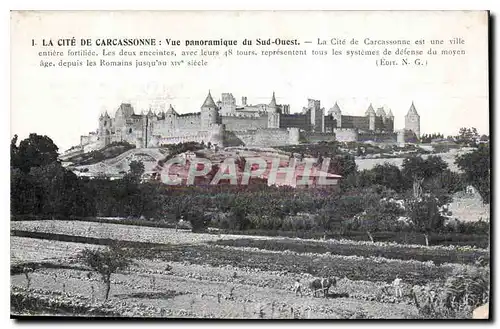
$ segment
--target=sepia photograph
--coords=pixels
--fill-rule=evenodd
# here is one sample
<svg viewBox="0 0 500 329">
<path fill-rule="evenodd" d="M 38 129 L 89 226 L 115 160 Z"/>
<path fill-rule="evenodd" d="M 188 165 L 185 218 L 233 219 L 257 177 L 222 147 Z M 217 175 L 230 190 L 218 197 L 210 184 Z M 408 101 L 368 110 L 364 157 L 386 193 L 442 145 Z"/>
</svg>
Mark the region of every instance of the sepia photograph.
<svg viewBox="0 0 500 329">
<path fill-rule="evenodd" d="M 481 11 L 192 11 L 12 11 L 10 15 L 11 35 L 10 180 L 10 316 L 14 319 L 64 318 L 139 319 L 384 320 L 490 319 L 490 238 L 491 192 L 489 44 L 490 12 Z"/>
</svg>

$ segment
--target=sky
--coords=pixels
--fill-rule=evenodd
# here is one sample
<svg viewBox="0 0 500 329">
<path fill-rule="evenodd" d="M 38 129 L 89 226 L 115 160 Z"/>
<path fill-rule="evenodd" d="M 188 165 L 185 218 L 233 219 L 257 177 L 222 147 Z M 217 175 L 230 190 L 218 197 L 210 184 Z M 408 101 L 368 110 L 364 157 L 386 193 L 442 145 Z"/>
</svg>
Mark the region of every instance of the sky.
<svg viewBox="0 0 500 329">
<path fill-rule="evenodd" d="M 196 12 L 54 12 L 13 14 L 11 21 L 11 135 L 18 134 L 21 140 L 33 132 L 50 136 L 62 151 L 79 143 L 80 136 L 97 129 L 99 115 L 107 110 L 112 117 L 121 102 L 131 102 L 137 112 L 172 104 L 178 113 L 197 112 L 209 91 L 217 101 L 223 92 L 233 93 L 239 105 L 243 96 L 247 96 L 249 104 L 268 103 L 274 90 L 279 104 L 290 104 L 292 112 L 300 112 L 308 98 L 319 99 L 326 112 L 337 102 L 345 115 L 363 115 L 368 106 L 390 108 L 395 116 L 395 129 L 404 129 L 404 117 L 413 101 L 421 119 L 421 134 L 439 132 L 445 135 L 455 135 L 461 127 L 476 127 L 480 134 L 489 134 L 488 69 L 488 39 L 486 14 L 477 12 Z M 146 38 L 187 40 L 212 39 L 268 39 L 298 39 L 302 44 L 298 47 L 274 46 L 255 46 L 244 48 L 258 51 L 280 49 L 306 49 L 309 56 L 223 56 L 226 47 L 215 48 L 200 46 L 189 48 L 197 51 L 219 49 L 220 56 L 206 56 L 207 67 L 159 67 L 145 68 L 125 67 L 41 67 L 38 51 L 51 49 L 66 52 L 68 47 L 32 47 L 32 38 L 38 44 L 47 39 L 74 38 Z M 427 61 L 427 66 L 376 66 L 378 58 L 401 59 L 396 56 L 312 56 L 312 50 L 365 50 L 374 49 L 362 44 L 365 38 L 376 40 L 406 39 L 411 40 L 426 39 L 422 60 Z M 360 46 L 317 45 L 317 38 L 328 40 L 333 38 L 349 40 L 353 38 L 360 40 Z M 438 49 L 465 49 L 466 55 L 453 56 L 427 55 L 428 47 Z M 455 37 L 461 37 L 465 43 L 457 46 L 446 44 L 442 46 L 428 45 L 431 39 L 449 40 Z M 185 47 L 179 47 L 176 58 L 163 58 L 178 60 L 201 59 L 190 56 L 182 58 L 180 53 Z M 141 48 L 117 46 L 113 49 L 118 53 L 121 48 L 137 51 Z M 149 50 L 174 49 L 161 45 Z M 105 47 L 93 46 L 100 55 Z M 65 56 L 64 60 L 86 59 Z M 115 61 L 128 58 L 116 56 Z"/>
</svg>

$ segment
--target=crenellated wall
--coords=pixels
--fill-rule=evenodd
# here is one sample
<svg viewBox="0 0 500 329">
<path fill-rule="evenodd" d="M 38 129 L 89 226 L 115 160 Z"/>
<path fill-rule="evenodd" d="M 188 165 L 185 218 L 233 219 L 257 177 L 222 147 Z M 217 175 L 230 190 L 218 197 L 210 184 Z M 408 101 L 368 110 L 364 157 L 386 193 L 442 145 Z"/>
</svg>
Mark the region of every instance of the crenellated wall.
<svg viewBox="0 0 500 329">
<path fill-rule="evenodd" d="M 369 130 L 369 119 L 368 117 L 356 116 L 342 115 L 342 128 L 350 128 L 354 129 L 355 128 L 365 130 Z"/>
<path fill-rule="evenodd" d="M 148 147 L 157 147 L 163 145 L 174 144 L 188 142 L 195 142 L 207 144 L 210 142 L 211 144 L 221 146 L 223 145 L 223 141 L 224 127 L 221 125 L 215 125 L 208 131 L 199 131 L 192 133 L 186 132 L 182 134 L 173 136 L 168 136 L 156 135 L 151 139 L 151 143 L 148 144 Z"/>
<path fill-rule="evenodd" d="M 293 127 L 301 129 L 305 131 L 310 131 L 312 128 L 310 115 L 306 114 L 293 114 L 283 115 L 284 114 L 280 115 L 280 128 L 286 129 L 287 128 Z"/>
<path fill-rule="evenodd" d="M 199 112 L 194 114 L 182 115 L 177 116 L 169 115 L 165 116 L 165 119 L 161 119 L 159 120 L 154 117 L 153 122 L 152 134 L 157 135 L 162 135 L 168 137 L 178 136 L 183 136 L 186 134 L 192 135 L 199 131 L 201 126 L 201 118 Z"/>
<path fill-rule="evenodd" d="M 233 131 L 234 130 L 248 130 L 263 129 L 268 127 L 268 118 L 267 114 L 257 117 L 249 117 L 227 116 L 222 116 L 222 124 L 224 124 L 227 130 Z"/>
<path fill-rule="evenodd" d="M 298 144 L 298 130 L 291 130 L 276 128 L 274 129 L 261 129 L 241 131 L 232 131 L 231 133 L 236 137 L 243 142 L 245 146 L 262 146 L 266 147 L 279 146 L 294 144 Z"/>
</svg>

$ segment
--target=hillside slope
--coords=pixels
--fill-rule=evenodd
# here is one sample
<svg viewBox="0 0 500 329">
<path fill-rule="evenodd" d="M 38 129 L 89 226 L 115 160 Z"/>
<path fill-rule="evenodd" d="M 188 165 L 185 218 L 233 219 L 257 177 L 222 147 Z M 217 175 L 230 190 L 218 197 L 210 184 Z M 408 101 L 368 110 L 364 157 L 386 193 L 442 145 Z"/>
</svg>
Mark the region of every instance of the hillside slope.
<svg viewBox="0 0 500 329">
<path fill-rule="evenodd" d="M 145 173 L 152 173 L 159 160 L 163 159 L 168 152 L 164 149 L 154 148 L 140 148 L 138 149 L 131 149 L 117 156 L 94 164 L 72 166 L 71 169 L 76 173 L 82 176 L 96 177 L 101 175 L 109 177 L 119 177 L 129 171 L 129 164 L 133 161 L 142 161 L 145 167 Z"/>
</svg>

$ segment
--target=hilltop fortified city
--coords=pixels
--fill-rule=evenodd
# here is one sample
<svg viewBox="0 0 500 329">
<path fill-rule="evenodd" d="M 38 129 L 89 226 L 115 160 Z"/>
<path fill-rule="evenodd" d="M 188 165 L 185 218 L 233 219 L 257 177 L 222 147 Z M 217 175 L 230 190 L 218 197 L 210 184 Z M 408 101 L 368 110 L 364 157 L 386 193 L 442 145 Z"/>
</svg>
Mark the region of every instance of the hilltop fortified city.
<svg viewBox="0 0 500 329">
<path fill-rule="evenodd" d="M 307 104 L 299 113 L 291 113 L 289 104 L 277 104 L 274 91 L 269 104 L 249 104 L 247 98 L 243 96 L 239 105 L 232 93 L 223 93 L 217 103 L 209 92 L 198 112 L 179 114 L 171 104 L 166 111 L 163 109 L 155 113 L 151 108 L 146 112 L 137 113 L 130 103 L 123 103 L 110 115 L 107 111 L 99 117 L 98 129 L 81 138 L 80 146 L 75 151 L 85 152 L 102 148 L 112 143 L 125 141 L 139 148 L 149 148 L 184 142 L 209 143 L 220 146 L 272 146 L 293 145 L 301 142 L 340 141 L 344 142 L 355 141 L 373 141 L 387 143 L 402 143 L 416 140 L 420 135 L 420 117 L 413 102 L 405 117 L 405 128 L 396 130 L 394 126 L 394 116 L 391 110 L 380 107 L 375 109 L 371 103 L 362 116 L 345 115 L 337 102 L 327 112 L 321 105 L 320 100 L 308 99 Z"/>
</svg>

